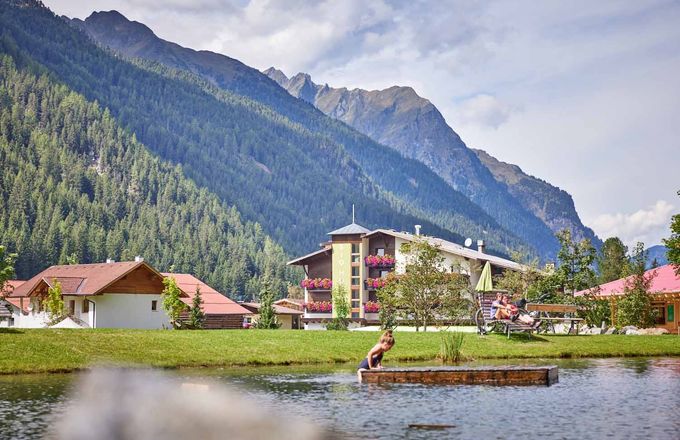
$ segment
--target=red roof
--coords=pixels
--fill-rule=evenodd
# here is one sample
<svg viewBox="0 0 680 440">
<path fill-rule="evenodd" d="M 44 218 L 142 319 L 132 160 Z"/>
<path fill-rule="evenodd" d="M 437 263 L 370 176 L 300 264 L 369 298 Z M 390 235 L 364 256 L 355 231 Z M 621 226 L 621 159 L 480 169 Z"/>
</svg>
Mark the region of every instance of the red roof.
<svg viewBox="0 0 680 440">
<path fill-rule="evenodd" d="M 62 285 L 62 293 L 69 295 L 96 295 L 104 293 L 105 289 L 134 270 L 142 266 L 152 273 L 160 277 L 159 273 L 144 261 L 134 262 L 121 262 L 86 264 L 64 265 L 52 266 L 39 273 L 18 287 L 11 293 L 9 297 L 28 297 L 43 281 L 50 287 L 55 279 Z"/>
<path fill-rule="evenodd" d="M 236 314 L 240 315 L 247 314 L 251 314 L 251 312 L 220 293 L 199 279 L 190 274 L 167 273 L 163 273 L 162 276 L 174 278 L 178 286 L 187 296 L 180 299 L 191 307 L 197 286 L 200 288 L 201 295 L 203 302 L 202 309 L 205 314 Z"/>
<path fill-rule="evenodd" d="M 645 276 L 650 276 L 656 271 L 656 275 L 652 280 L 650 288 L 650 293 L 669 293 L 680 292 L 680 277 L 675 272 L 675 268 L 669 264 L 645 272 Z M 600 285 L 600 291 L 596 294 L 599 296 L 623 295 L 625 285 L 626 281 L 632 278 L 632 276 Z M 589 292 L 589 288 L 575 293 L 576 296 L 584 295 Z"/>
<path fill-rule="evenodd" d="M 22 280 L 7 280 L 4 287 L 4 290 L 0 296 L 4 295 L 8 295 L 14 291 L 17 288 L 26 282 Z M 19 298 L 14 298 L 6 297 L 5 300 L 19 309 L 21 306 Z M 28 312 L 28 301 L 25 301 L 23 311 Z"/>
</svg>

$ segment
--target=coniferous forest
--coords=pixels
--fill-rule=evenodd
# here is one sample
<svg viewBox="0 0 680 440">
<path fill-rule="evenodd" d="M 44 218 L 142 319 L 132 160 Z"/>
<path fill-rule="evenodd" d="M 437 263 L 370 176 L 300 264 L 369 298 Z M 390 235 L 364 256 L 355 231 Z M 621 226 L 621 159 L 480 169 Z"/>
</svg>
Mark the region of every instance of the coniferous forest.
<svg viewBox="0 0 680 440">
<path fill-rule="evenodd" d="M 297 278 L 292 269 L 285 267 L 286 256 L 281 247 L 268 237 L 257 224 L 244 221 L 236 208 L 227 206 L 207 190 L 199 188 L 183 175 L 182 167 L 170 165 L 154 157 L 131 135 L 119 126 L 109 112 L 63 86 L 56 84 L 45 75 L 36 75 L 27 68 L 19 71 L 10 57 L 2 56 L 0 70 L 0 192 L 7 197 L 0 198 L 0 241 L 19 254 L 15 270 L 20 278 L 30 277 L 43 267 L 69 261 L 100 262 L 110 258 L 127 261 L 140 254 L 161 270 L 189 271 L 229 295 L 250 297 L 258 292 L 265 277 L 272 280 L 278 292 L 284 292 L 288 281 L 293 282 Z"/>
</svg>

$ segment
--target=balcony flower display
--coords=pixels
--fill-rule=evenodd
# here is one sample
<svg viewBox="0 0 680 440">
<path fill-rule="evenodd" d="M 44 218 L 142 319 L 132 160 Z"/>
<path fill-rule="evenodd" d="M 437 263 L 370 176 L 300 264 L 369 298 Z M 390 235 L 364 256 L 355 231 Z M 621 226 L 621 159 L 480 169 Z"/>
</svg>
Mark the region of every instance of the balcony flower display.
<svg viewBox="0 0 680 440">
<path fill-rule="evenodd" d="M 332 301 L 314 301 L 312 302 L 305 303 L 305 308 L 307 312 L 312 313 L 332 313 Z"/>
<path fill-rule="evenodd" d="M 377 302 L 369 301 L 364 304 L 364 311 L 367 313 L 378 313 L 380 309 L 380 304 Z"/>
<path fill-rule="evenodd" d="M 382 255 L 384 256 L 376 255 L 369 255 L 365 257 L 365 264 L 369 267 L 376 268 L 393 267 L 395 264 L 395 258 L 390 255 Z"/>
<path fill-rule="evenodd" d="M 301 281 L 301 287 L 309 289 L 332 289 L 332 280 L 328 278 L 306 278 Z"/>
<path fill-rule="evenodd" d="M 375 289 L 383 287 L 386 285 L 387 281 L 385 278 L 367 278 L 366 281 L 366 285 L 369 289 L 373 288 Z"/>
</svg>

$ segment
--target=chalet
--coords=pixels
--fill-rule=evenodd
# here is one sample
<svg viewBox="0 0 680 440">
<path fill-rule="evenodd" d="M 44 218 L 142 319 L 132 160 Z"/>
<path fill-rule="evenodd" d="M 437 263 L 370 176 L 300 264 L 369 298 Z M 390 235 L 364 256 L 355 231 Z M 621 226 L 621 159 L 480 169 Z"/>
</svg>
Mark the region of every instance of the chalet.
<svg viewBox="0 0 680 440">
<path fill-rule="evenodd" d="M 676 275 L 675 268 L 671 265 L 665 265 L 645 272 L 645 277 L 652 277 L 649 293 L 653 307 L 657 310 L 657 327 L 664 328 L 674 333 L 678 332 L 680 327 L 680 316 L 678 312 L 680 308 L 680 276 Z M 615 322 L 617 301 L 624 295 L 626 283 L 631 277 L 627 277 L 606 283 L 591 289 L 576 292 L 574 296 L 581 296 L 590 293 L 599 298 L 605 298 L 610 301 L 613 321 Z"/>
<path fill-rule="evenodd" d="M 304 307 L 304 299 L 290 298 L 284 298 L 274 302 L 274 304 L 282 306 L 299 311 L 303 311 Z"/>
<path fill-rule="evenodd" d="M 61 325 L 85 328 L 125 328 L 158 329 L 171 327 L 167 315 L 162 308 L 161 294 L 164 289 L 163 280 L 165 276 L 173 276 L 182 292 L 181 299 L 189 308 L 198 286 L 204 302 L 202 308 L 206 316 L 206 328 L 242 328 L 243 317 L 251 313 L 190 274 L 161 274 L 139 257 L 135 261 L 53 266 L 41 272 L 26 282 L 9 282 L 9 293 L 6 299 L 12 310 L 11 325 L 22 328 L 45 327 L 49 321 L 43 305 L 48 289 L 55 286 L 57 282 L 61 285 L 62 297 L 70 321 Z"/>
<path fill-rule="evenodd" d="M 14 327 L 43 327 L 47 325 L 47 315 L 43 308 L 43 301 L 47 294 L 48 289 L 55 286 L 57 282 L 61 285 L 63 301 L 69 316 L 83 327 L 98 328 L 162 328 L 169 325 L 167 317 L 160 306 L 161 302 L 160 296 L 163 289 L 162 275 L 141 259 L 130 262 L 115 262 L 53 266 L 44 270 L 14 289 L 7 298 L 14 306 Z"/>
<path fill-rule="evenodd" d="M 241 329 L 243 326 L 244 318 L 251 315 L 251 311 L 245 308 L 228 298 L 197 278 L 190 274 L 172 273 L 163 273 L 162 275 L 166 277 L 173 277 L 184 295 L 180 298 L 188 307 L 192 306 L 193 299 L 197 290 L 200 290 L 201 298 L 203 303 L 201 308 L 205 315 L 204 329 Z M 181 317 L 185 320 L 188 320 L 188 312 Z"/>
<path fill-rule="evenodd" d="M 408 257 L 401 252 L 401 244 L 422 240 L 438 247 L 448 270 L 464 274 L 469 277 L 471 286 L 475 286 L 480 277 L 484 264 L 489 261 L 494 275 L 507 270 L 519 271 L 523 269 L 522 265 L 509 260 L 485 253 L 483 240 L 478 241 L 478 249 L 474 250 L 445 240 L 420 234 L 420 226 L 416 226 L 415 234 L 385 229 L 370 230 L 354 223 L 328 233 L 330 240 L 321 245 L 321 249 L 288 262 L 288 264 L 302 266 L 307 277 L 302 281 L 305 298 L 305 312 L 303 320 L 307 329 L 324 328 L 323 323 L 332 317 L 331 291 L 333 286 L 342 285 L 349 289 L 348 298 L 351 308 L 351 321 L 360 324 L 377 323 L 379 306 L 377 302 L 376 290 L 382 285 L 389 272 L 404 273 Z"/>
<path fill-rule="evenodd" d="M 301 318 L 304 313 L 300 310 L 286 307 L 281 305 L 273 304 L 274 312 L 277 317 L 278 321 L 282 324 L 280 328 L 283 329 L 298 329 L 302 328 Z M 252 312 L 252 316 L 248 317 L 245 322 L 250 326 L 256 323 L 259 317 L 260 303 L 240 303 L 240 305 Z"/>
</svg>

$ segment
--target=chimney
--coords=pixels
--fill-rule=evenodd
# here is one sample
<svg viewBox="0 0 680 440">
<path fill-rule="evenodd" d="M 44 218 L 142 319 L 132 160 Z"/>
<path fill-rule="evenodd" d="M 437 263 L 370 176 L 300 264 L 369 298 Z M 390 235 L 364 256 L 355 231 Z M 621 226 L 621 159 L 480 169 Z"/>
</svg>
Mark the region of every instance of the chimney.
<svg viewBox="0 0 680 440">
<path fill-rule="evenodd" d="M 484 240 L 478 240 L 477 243 L 478 252 L 483 253 L 484 253 L 484 251 L 485 245 Z"/>
<path fill-rule="evenodd" d="M 108 264 L 115 263 L 115 260 L 108 258 L 107 257 L 106 263 Z"/>
<path fill-rule="evenodd" d="M 415 234 L 416 236 L 420 236 L 420 233 L 421 225 L 415 225 Z"/>
<path fill-rule="evenodd" d="M 139 256 L 135 256 L 135 260 L 133 261 L 138 262 L 143 262 L 144 260 L 144 258 L 138 255 Z"/>
</svg>

